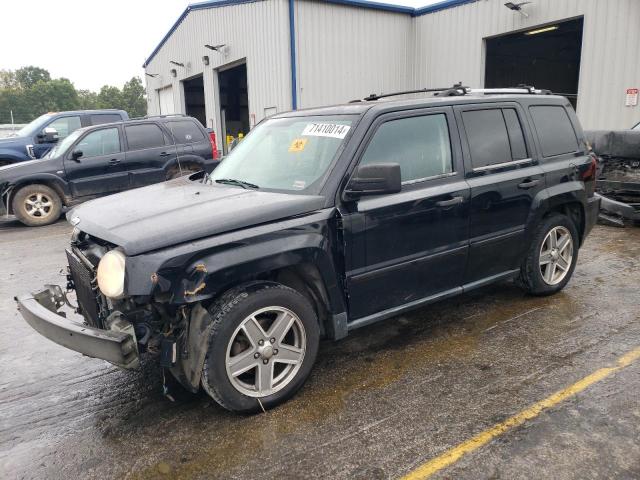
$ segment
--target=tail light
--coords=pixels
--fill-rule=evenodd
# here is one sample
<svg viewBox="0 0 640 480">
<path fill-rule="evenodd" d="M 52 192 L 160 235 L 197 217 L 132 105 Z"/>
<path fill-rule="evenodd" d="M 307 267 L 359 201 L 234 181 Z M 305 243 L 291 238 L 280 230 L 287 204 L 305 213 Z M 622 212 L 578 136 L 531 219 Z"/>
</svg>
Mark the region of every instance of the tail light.
<svg viewBox="0 0 640 480">
<path fill-rule="evenodd" d="M 598 163 L 598 159 L 595 153 L 591 152 L 590 155 L 591 159 L 591 163 L 587 169 L 582 173 L 582 181 L 588 181 L 595 180 L 597 172 Z"/>
<path fill-rule="evenodd" d="M 218 159 L 218 151 L 217 147 L 216 136 L 214 131 L 210 131 L 212 132 L 209 132 L 209 138 L 212 150 L 213 159 L 216 160 Z"/>
</svg>

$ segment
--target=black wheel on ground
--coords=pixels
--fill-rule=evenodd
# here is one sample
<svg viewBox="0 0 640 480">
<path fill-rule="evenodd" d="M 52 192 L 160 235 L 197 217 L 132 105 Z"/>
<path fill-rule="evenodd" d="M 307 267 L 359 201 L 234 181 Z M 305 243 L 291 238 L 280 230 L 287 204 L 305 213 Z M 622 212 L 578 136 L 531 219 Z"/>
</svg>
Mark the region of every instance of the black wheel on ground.
<svg viewBox="0 0 640 480">
<path fill-rule="evenodd" d="M 520 271 L 519 283 L 528 293 L 541 296 L 553 294 L 563 289 L 570 279 L 577 263 L 579 243 L 578 231 L 572 220 L 563 214 L 554 213 L 542 219 L 534 234 L 530 249 Z"/>
<path fill-rule="evenodd" d="M 184 176 L 187 176 L 198 172 L 202 170 L 200 167 L 192 165 L 187 165 L 180 168 L 177 166 L 171 167 L 167 172 L 166 176 L 166 180 L 170 180 Z"/>
<path fill-rule="evenodd" d="M 311 371 L 317 354 L 320 334 L 317 317 L 308 300 L 298 292 L 281 284 L 270 282 L 253 282 L 230 290 L 209 308 L 213 321 L 201 382 L 206 392 L 223 407 L 236 412 L 255 412 L 276 406 L 291 397 L 304 383 Z"/>
<path fill-rule="evenodd" d="M 28 226 L 42 226 L 51 224 L 58 220 L 62 211 L 62 202 L 58 194 L 48 186 L 39 184 L 32 184 L 20 188 L 13 196 L 12 204 L 14 213 L 19 220 L 24 224 Z"/>
</svg>

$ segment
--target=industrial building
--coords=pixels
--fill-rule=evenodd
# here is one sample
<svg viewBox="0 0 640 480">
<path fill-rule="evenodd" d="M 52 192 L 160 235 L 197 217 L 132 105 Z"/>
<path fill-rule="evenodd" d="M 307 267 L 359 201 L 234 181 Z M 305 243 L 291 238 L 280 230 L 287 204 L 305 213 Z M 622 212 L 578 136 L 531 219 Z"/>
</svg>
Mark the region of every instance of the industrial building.
<svg viewBox="0 0 640 480">
<path fill-rule="evenodd" d="M 565 94 L 571 99 L 585 128 L 629 128 L 640 120 L 637 89 L 640 85 L 640 0 L 533 0 L 524 4 L 499 0 L 448 0 L 420 9 L 358 0 L 214 0 L 189 5 L 145 62 L 149 114 L 185 113 L 197 117 L 205 126 L 215 129 L 219 139 L 244 134 L 264 117 L 283 111 L 346 102 L 374 93 L 448 86 L 460 81 L 467 87 L 500 87 L 527 84 Z"/>
</svg>

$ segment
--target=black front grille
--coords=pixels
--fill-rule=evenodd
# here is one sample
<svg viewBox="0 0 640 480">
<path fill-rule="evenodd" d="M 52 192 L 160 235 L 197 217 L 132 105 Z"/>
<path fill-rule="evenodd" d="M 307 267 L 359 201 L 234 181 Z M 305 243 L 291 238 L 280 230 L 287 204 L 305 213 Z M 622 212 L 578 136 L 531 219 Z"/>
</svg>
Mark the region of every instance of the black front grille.
<svg viewBox="0 0 640 480">
<path fill-rule="evenodd" d="M 101 328 L 101 322 L 99 316 L 99 308 L 96 297 L 97 295 L 97 287 L 95 283 L 95 275 L 71 250 L 66 250 L 70 272 L 75 287 L 79 308 L 85 319 L 90 326 Z"/>
</svg>

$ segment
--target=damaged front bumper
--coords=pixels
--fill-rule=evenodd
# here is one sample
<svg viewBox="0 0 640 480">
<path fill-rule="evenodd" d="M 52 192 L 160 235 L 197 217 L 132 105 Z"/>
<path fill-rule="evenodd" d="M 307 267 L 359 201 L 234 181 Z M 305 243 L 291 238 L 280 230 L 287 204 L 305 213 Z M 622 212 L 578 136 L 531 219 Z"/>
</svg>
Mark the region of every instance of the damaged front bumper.
<svg viewBox="0 0 640 480">
<path fill-rule="evenodd" d="M 17 297 L 18 309 L 28 324 L 43 336 L 61 345 L 90 357 L 102 359 L 122 368 L 129 369 L 136 368 L 139 364 L 139 355 L 135 335 L 121 330 L 104 330 L 95 328 L 67 319 L 64 312 L 58 311 L 67 302 L 60 286 L 47 285 L 45 290 L 35 294 L 27 294 Z"/>
</svg>

